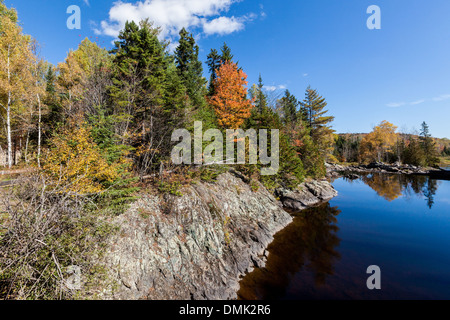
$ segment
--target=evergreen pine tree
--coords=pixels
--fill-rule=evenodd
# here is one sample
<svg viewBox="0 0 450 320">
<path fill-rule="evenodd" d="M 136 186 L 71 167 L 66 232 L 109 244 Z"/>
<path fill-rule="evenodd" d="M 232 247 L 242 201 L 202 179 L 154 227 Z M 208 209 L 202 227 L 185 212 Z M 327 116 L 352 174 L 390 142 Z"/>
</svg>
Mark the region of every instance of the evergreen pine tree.
<svg viewBox="0 0 450 320">
<path fill-rule="evenodd" d="M 256 102 L 256 106 L 258 109 L 258 111 L 261 115 L 265 109 L 265 107 L 266 109 L 268 104 L 267 102 L 267 98 L 263 91 L 264 84 L 263 83 L 261 74 L 259 75 L 258 84 L 258 93 Z"/>
<path fill-rule="evenodd" d="M 224 43 L 221 49 L 221 54 L 222 52 L 221 59 L 221 63 L 230 62 L 232 62 L 234 57 L 231 52 L 231 50 L 226 43 Z"/>
<path fill-rule="evenodd" d="M 142 21 L 139 26 L 133 21 L 126 23 L 124 28 L 119 35 L 119 41 L 115 41 L 115 48 L 111 51 L 115 55 L 114 62 L 117 67 L 114 76 L 114 82 L 119 85 L 127 86 L 127 82 L 133 81 L 135 86 L 142 89 L 135 97 L 136 111 L 145 114 L 145 109 L 150 108 L 156 105 L 161 105 L 163 94 L 163 88 L 165 80 L 165 72 L 167 68 L 168 60 L 163 47 L 157 37 L 161 30 L 153 28 L 151 24 L 147 21 Z M 141 103 L 146 99 L 146 103 Z"/>
<path fill-rule="evenodd" d="M 202 63 L 198 60 L 199 48 L 196 44 L 192 34 L 190 34 L 183 28 L 180 32 L 180 37 L 179 44 L 175 52 L 175 60 L 178 72 L 187 90 L 188 95 L 194 105 L 198 107 L 205 105 L 205 87 L 206 81 L 203 77 L 203 70 Z"/>
<path fill-rule="evenodd" d="M 214 84 L 217 76 L 216 73 L 221 64 L 222 57 L 221 57 L 216 49 L 211 49 L 211 52 L 208 54 L 207 59 L 207 64 L 209 69 L 210 75 L 211 73 L 208 91 L 209 96 L 213 95 L 215 91 Z"/>
<path fill-rule="evenodd" d="M 297 108 L 298 110 L 299 103 L 295 96 L 290 93 L 288 89 L 287 91 L 286 89 L 284 97 L 279 100 L 279 104 L 281 108 L 283 115 L 284 115 L 283 120 L 285 124 L 292 124 L 297 122 L 298 118 L 298 114 Z"/>
<path fill-rule="evenodd" d="M 259 77 L 258 84 L 253 84 L 249 91 L 250 97 L 253 101 L 255 108 L 255 112 L 262 114 L 266 108 L 268 108 L 267 96 L 264 92 L 263 88 L 264 86 L 261 75 Z"/>
<path fill-rule="evenodd" d="M 425 161 L 426 165 L 433 166 L 437 165 L 439 163 L 438 154 L 436 147 L 436 144 L 433 139 L 430 133 L 428 124 L 424 121 L 421 126 L 421 130 L 420 135 L 421 145 L 425 155 Z"/>
<path fill-rule="evenodd" d="M 305 98 L 300 104 L 302 113 L 305 114 L 307 123 L 311 129 L 311 133 L 312 135 L 321 129 L 330 128 L 330 127 L 326 125 L 334 120 L 334 117 L 330 116 L 323 116 L 329 111 L 324 109 L 327 105 L 326 99 L 318 94 L 317 90 L 314 90 L 309 86 L 306 91 Z"/>
<path fill-rule="evenodd" d="M 46 92 L 51 93 L 55 93 L 55 84 L 56 76 L 53 67 L 50 65 L 48 68 L 48 70 L 45 78 L 47 83 L 46 86 Z"/>
<path fill-rule="evenodd" d="M 301 114 L 305 116 L 305 121 L 310 130 L 310 135 L 321 151 L 322 156 L 326 156 L 333 144 L 333 139 L 332 135 L 334 132 L 329 124 L 334 120 L 334 116 L 324 116 L 329 110 L 324 110 L 327 105 L 327 103 L 323 97 L 318 94 L 317 90 L 314 90 L 309 86 L 306 91 L 305 98 L 300 104 L 301 108 Z"/>
<path fill-rule="evenodd" d="M 323 156 L 321 153 L 320 146 L 316 143 L 313 140 L 310 133 L 311 130 L 306 123 L 299 119 L 293 132 L 293 136 L 292 140 L 293 144 L 296 148 L 297 153 L 303 164 L 306 175 L 313 178 L 321 178 L 326 174 L 326 170 Z"/>
<path fill-rule="evenodd" d="M 158 40 L 159 29 L 155 28 L 147 21 L 143 21 L 138 25 L 133 22 L 127 22 L 124 29 L 119 35 L 119 41 L 115 41 L 114 56 L 115 69 L 113 73 L 113 84 L 110 89 L 110 94 L 114 107 L 114 113 L 122 120 L 116 127 L 116 132 L 123 137 L 122 143 L 128 140 L 130 145 L 134 147 L 135 166 L 142 177 L 152 171 L 157 170 L 164 159 L 170 155 L 170 137 L 176 123 L 177 110 L 182 109 L 185 104 L 184 98 L 186 91 L 183 87 L 175 67 L 173 59 L 165 51 L 166 45 Z"/>
<path fill-rule="evenodd" d="M 283 124 L 278 114 L 272 109 L 272 108 L 265 107 L 260 114 L 258 108 L 253 108 L 251 117 L 245 121 L 245 128 L 258 130 L 263 129 L 271 130 L 276 129 L 280 130 L 280 168 L 278 174 L 273 176 L 264 176 L 260 178 L 266 187 L 271 188 L 278 185 L 289 188 L 295 188 L 304 180 L 305 172 L 302 161 L 299 157 L 295 146 L 291 143 L 290 138 L 285 132 Z M 268 147 L 271 148 L 271 144 L 270 141 Z M 259 164 L 257 167 L 261 167 Z"/>
<path fill-rule="evenodd" d="M 208 95 L 210 96 L 214 95 L 215 91 L 215 82 L 217 75 L 217 71 L 223 63 L 228 62 L 232 62 L 234 57 L 231 52 L 231 50 L 225 42 L 221 49 L 221 53 L 220 55 L 216 49 L 211 49 L 211 51 L 207 57 L 207 64 L 209 69 L 210 75 L 211 73 L 208 91 Z M 241 68 L 238 69 L 241 70 Z"/>
<path fill-rule="evenodd" d="M 426 161 L 424 151 L 416 137 L 410 136 L 408 140 L 408 144 L 404 147 L 402 155 L 403 162 L 409 164 L 417 166 L 422 166 L 426 164 Z"/>
<path fill-rule="evenodd" d="M 44 104 L 48 106 L 49 110 L 47 114 L 44 114 L 42 121 L 44 126 L 44 131 L 55 129 L 58 125 L 64 121 L 64 116 L 61 103 L 57 95 L 55 84 L 56 80 L 56 74 L 54 70 L 54 67 L 50 65 L 45 78 L 46 82 L 46 93 L 44 97 Z M 43 137 L 45 141 L 48 136 L 45 135 Z"/>
</svg>

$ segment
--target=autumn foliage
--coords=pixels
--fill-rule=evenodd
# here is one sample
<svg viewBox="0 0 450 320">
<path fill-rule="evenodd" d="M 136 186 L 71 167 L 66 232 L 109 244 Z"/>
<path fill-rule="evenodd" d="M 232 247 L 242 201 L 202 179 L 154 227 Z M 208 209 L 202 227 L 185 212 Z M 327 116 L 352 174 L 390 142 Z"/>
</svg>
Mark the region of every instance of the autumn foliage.
<svg viewBox="0 0 450 320">
<path fill-rule="evenodd" d="M 100 150 L 91 137 L 90 128 L 83 122 L 74 124 L 69 128 L 59 134 L 55 135 L 51 142 L 52 147 L 48 150 L 43 168 L 45 173 L 55 181 L 59 181 L 63 185 L 67 186 L 67 192 L 71 192 L 77 194 L 90 194 L 102 192 L 105 188 L 105 184 L 110 184 L 119 178 L 121 162 L 125 161 L 124 159 L 110 165 L 102 155 Z"/>
<path fill-rule="evenodd" d="M 361 149 L 360 151 L 362 159 L 365 159 L 369 161 L 381 161 L 385 160 L 389 152 L 391 152 L 397 141 L 398 136 L 396 132 L 397 127 L 391 123 L 387 121 L 382 121 L 379 125 L 375 127 L 373 131 L 364 137 L 361 142 Z"/>
<path fill-rule="evenodd" d="M 215 80 L 215 93 L 210 99 L 210 103 L 214 106 L 219 125 L 224 128 L 235 129 L 239 128 L 251 115 L 251 111 L 253 107 L 251 101 L 247 99 L 247 76 L 243 71 L 239 69 L 235 63 L 227 61 L 228 62 L 223 63 L 216 72 L 217 77 Z"/>
</svg>

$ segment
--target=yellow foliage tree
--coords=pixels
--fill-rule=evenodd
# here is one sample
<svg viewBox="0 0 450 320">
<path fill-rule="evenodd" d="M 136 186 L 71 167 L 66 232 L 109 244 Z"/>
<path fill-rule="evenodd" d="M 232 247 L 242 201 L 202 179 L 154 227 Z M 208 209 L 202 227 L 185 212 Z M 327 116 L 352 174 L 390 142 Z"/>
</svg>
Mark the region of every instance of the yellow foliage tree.
<svg viewBox="0 0 450 320">
<path fill-rule="evenodd" d="M 401 196 L 403 191 L 402 186 L 400 182 L 400 177 L 396 175 L 374 174 L 370 176 L 363 176 L 362 178 L 364 182 L 374 190 L 377 194 L 385 199 L 390 202 L 395 200 Z"/>
<path fill-rule="evenodd" d="M 68 112 L 70 114 L 74 106 L 74 102 L 82 97 L 83 91 L 83 85 L 85 81 L 86 76 L 76 58 L 75 52 L 71 51 L 66 59 L 64 63 L 58 64 L 58 68 L 59 75 L 57 81 L 57 88 L 64 98 L 63 102 L 64 106 Z"/>
<path fill-rule="evenodd" d="M 85 123 L 79 121 L 54 137 L 51 141 L 52 148 L 47 151 L 46 160 L 43 166 L 43 171 L 61 184 L 66 187 L 66 191 L 78 194 L 91 194 L 100 192 L 104 190 L 103 183 L 111 183 L 120 177 L 120 167 L 124 160 L 120 163 L 109 164 L 102 155 L 99 148 L 93 140 L 91 136 L 90 129 Z"/>
<path fill-rule="evenodd" d="M 361 148 L 360 155 L 362 160 L 366 162 L 375 161 L 379 161 L 386 160 L 389 152 L 391 152 L 398 138 L 398 134 L 396 133 L 397 127 L 388 121 L 384 120 L 379 125 L 375 127 L 373 131 L 364 137 L 361 142 Z"/>
<path fill-rule="evenodd" d="M 67 57 L 64 62 L 58 64 L 58 68 L 57 69 L 59 73 L 57 80 L 57 89 L 64 98 L 63 103 L 65 108 L 65 112 L 70 115 L 79 112 L 76 110 L 76 102 L 82 99 L 87 90 L 86 86 L 89 78 L 94 72 L 97 67 L 102 66 L 105 68 L 109 66 L 110 59 L 106 50 L 101 48 L 95 43 L 86 38 L 80 44 L 77 50 L 69 52 Z"/>
<path fill-rule="evenodd" d="M 35 58 L 30 49 L 31 38 L 23 34 L 21 29 L 17 22 L 17 16 L 14 10 L 9 10 L 7 14 L 0 14 L 0 103 L 2 115 L 8 146 L 8 166 L 11 167 L 13 163 L 12 154 L 12 134 L 14 127 L 19 120 L 18 118 L 24 113 L 24 102 L 26 101 L 28 93 L 28 88 L 33 86 L 33 82 L 32 71 Z M 3 8 L 5 6 L 0 3 Z"/>
</svg>

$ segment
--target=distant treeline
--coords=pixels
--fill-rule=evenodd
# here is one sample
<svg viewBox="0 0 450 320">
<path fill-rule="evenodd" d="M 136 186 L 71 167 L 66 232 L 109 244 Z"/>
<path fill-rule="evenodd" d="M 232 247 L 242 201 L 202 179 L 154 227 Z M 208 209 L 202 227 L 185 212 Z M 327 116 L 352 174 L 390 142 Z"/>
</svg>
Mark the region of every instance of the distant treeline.
<svg viewBox="0 0 450 320">
<path fill-rule="evenodd" d="M 375 161 L 381 161 L 390 163 L 397 162 L 421 166 L 435 166 L 439 164 L 439 156 L 450 156 L 450 139 L 444 138 L 432 138 L 428 125 L 423 122 L 419 133 L 396 133 L 397 127 L 387 121 L 383 121 L 380 125 L 376 126 L 371 133 L 357 133 L 337 134 L 335 138 L 334 155 L 339 162 L 355 162 L 364 163 Z"/>
</svg>

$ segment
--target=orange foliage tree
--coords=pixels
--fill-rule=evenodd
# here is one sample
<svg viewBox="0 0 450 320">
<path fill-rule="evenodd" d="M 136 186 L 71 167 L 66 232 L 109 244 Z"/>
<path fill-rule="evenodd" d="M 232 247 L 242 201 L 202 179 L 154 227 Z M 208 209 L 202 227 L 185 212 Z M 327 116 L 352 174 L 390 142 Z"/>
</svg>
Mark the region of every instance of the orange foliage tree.
<svg viewBox="0 0 450 320">
<path fill-rule="evenodd" d="M 251 111 L 253 107 L 252 101 L 247 98 L 247 75 L 240 69 L 238 69 L 237 64 L 227 61 L 222 64 L 216 72 L 217 77 L 215 80 L 215 93 L 210 99 L 210 103 L 214 106 L 219 125 L 225 128 L 232 129 L 238 129 L 251 115 Z"/>
</svg>

